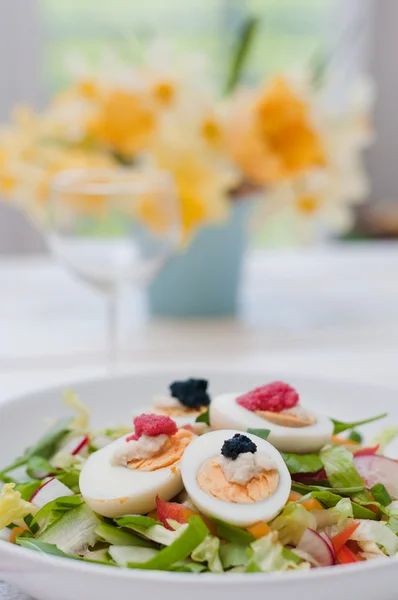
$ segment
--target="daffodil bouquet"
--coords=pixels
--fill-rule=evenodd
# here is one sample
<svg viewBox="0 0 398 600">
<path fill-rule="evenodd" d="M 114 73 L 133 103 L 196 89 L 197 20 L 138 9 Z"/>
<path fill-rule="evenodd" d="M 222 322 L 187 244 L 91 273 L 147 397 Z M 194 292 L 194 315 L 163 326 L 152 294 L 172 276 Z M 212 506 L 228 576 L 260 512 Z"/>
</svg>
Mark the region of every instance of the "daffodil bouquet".
<svg viewBox="0 0 398 600">
<path fill-rule="evenodd" d="M 50 179 L 59 171 L 72 168 L 98 167 L 147 161 L 172 173 L 177 187 L 181 209 L 184 238 L 188 240 L 198 227 L 227 219 L 232 202 L 240 198 L 240 190 L 256 190 L 264 199 L 260 204 L 260 223 L 276 214 L 289 213 L 306 230 L 325 225 L 339 232 L 349 228 L 352 222 L 352 208 L 366 196 L 367 183 L 362 164 L 361 151 L 372 139 L 368 116 L 372 95 L 362 86 L 348 91 L 343 109 L 327 110 L 327 86 L 320 86 L 311 76 L 296 78 L 282 74 L 265 79 L 257 87 L 245 88 L 239 82 L 255 26 L 248 22 L 240 39 L 224 89 L 220 91 L 208 81 L 208 72 L 203 61 L 197 57 L 175 56 L 160 42 L 151 45 L 141 65 L 130 65 L 112 58 L 100 69 L 83 69 L 68 88 L 57 94 L 42 112 L 36 113 L 28 108 L 16 108 L 11 124 L 0 129 L 0 195 L 17 202 L 23 210 L 40 218 L 45 217 Z M 156 213 L 147 217 L 156 221 Z"/>
</svg>

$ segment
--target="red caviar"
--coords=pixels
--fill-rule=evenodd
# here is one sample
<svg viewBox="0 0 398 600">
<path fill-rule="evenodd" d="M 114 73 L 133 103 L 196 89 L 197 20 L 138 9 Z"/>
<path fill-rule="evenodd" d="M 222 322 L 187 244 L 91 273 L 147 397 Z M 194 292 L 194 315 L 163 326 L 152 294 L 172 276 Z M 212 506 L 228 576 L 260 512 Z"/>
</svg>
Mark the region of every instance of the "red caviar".
<svg viewBox="0 0 398 600">
<path fill-rule="evenodd" d="M 126 438 L 126 441 L 138 440 L 143 435 L 154 437 L 163 434 L 169 436 L 176 434 L 178 429 L 174 420 L 167 416 L 151 414 L 143 414 L 136 417 L 133 422 L 135 429 L 135 433 Z"/>
<path fill-rule="evenodd" d="M 253 390 L 241 396 L 237 399 L 237 403 L 248 410 L 253 411 L 257 410 L 275 412 L 280 412 L 285 409 L 293 408 L 299 402 L 299 395 L 295 389 L 286 383 L 280 381 L 276 381 Z"/>
</svg>

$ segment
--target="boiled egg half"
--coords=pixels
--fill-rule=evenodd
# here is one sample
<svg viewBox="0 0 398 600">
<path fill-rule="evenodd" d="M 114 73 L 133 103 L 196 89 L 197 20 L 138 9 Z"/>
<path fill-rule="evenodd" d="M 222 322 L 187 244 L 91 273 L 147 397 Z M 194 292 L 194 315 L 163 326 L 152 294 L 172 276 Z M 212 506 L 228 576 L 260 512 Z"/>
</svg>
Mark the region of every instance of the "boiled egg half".
<svg viewBox="0 0 398 600">
<path fill-rule="evenodd" d="M 259 521 L 269 522 L 282 510 L 288 499 L 291 488 L 291 476 L 278 450 L 262 438 L 248 433 L 243 434 L 229 430 L 221 430 L 205 434 L 192 442 L 185 452 L 181 464 L 181 470 L 184 486 L 193 504 L 205 515 L 223 520 L 238 526 L 246 527 Z"/>
<path fill-rule="evenodd" d="M 137 440 L 130 440 L 131 436 L 124 436 L 89 456 L 80 474 L 80 488 L 83 498 L 94 511 L 103 516 L 113 518 L 127 514 L 145 514 L 156 508 L 156 495 L 166 502 L 182 491 L 183 485 L 179 465 L 182 456 L 186 448 L 197 435 L 182 429 L 169 436 L 163 434 L 155 436 L 143 435 Z"/>
<path fill-rule="evenodd" d="M 250 429 L 266 429 L 270 430 L 268 441 L 280 451 L 295 453 L 309 453 L 318 452 L 330 439 L 333 434 L 333 424 L 329 418 L 313 411 L 308 411 L 299 405 L 285 411 L 274 412 L 250 410 L 240 405 L 237 401 L 243 394 L 229 393 L 215 397 L 210 407 L 210 425 L 213 430 L 232 429 L 243 431 Z"/>
</svg>

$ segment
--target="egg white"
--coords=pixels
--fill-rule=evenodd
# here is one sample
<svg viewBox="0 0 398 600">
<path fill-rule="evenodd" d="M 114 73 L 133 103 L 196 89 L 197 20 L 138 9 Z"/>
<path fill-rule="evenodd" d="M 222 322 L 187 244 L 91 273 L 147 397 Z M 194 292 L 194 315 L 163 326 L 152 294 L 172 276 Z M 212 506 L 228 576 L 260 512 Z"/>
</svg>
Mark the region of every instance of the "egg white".
<svg viewBox="0 0 398 600">
<path fill-rule="evenodd" d="M 236 429 L 240 431 L 245 431 L 249 428 L 261 428 L 270 430 L 268 441 L 280 451 L 299 453 L 310 453 L 319 451 L 330 439 L 333 434 L 333 423 L 328 417 L 318 414 L 311 410 L 311 414 L 315 417 L 316 421 L 313 425 L 297 428 L 283 426 L 274 424 L 260 417 L 253 412 L 239 405 L 236 401 L 241 394 L 231 393 L 221 395 L 214 398 L 210 406 L 210 422 L 212 430 L 229 429 Z"/>
<path fill-rule="evenodd" d="M 113 518 L 127 514 L 145 514 L 156 507 L 156 495 L 166 502 L 182 491 L 183 485 L 179 468 L 172 472 L 171 467 L 166 467 L 155 471 L 149 472 L 131 470 L 123 466 L 112 464 L 112 457 L 118 447 L 124 443 L 127 436 L 123 436 L 105 447 L 90 455 L 81 472 L 79 484 L 83 498 L 94 511 L 103 516 Z"/>
<path fill-rule="evenodd" d="M 279 483 L 275 492 L 271 497 L 256 503 L 245 504 L 231 503 L 214 498 L 202 490 L 197 482 L 197 474 L 203 464 L 209 459 L 220 454 L 221 448 L 224 442 L 232 437 L 237 431 L 221 430 L 205 434 L 192 442 L 186 450 L 181 462 L 181 470 L 184 486 L 193 504 L 205 515 L 220 519 L 234 525 L 246 527 L 260 521 L 270 521 L 280 512 L 287 502 L 291 489 L 291 478 L 288 470 L 278 450 L 266 441 L 252 434 L 245 433 L 256 445 L 259 453 L 264 453 L 272 459 L 279 473 Z"/>
</svg>

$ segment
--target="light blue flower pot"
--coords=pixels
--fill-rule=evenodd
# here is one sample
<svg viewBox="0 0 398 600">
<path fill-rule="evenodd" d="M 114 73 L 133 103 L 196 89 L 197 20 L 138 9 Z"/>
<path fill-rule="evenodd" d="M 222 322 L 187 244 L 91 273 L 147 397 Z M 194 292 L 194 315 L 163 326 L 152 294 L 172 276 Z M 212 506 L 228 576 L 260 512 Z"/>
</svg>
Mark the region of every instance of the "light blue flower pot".
<svg viewBox="0 0 398 600">
<path fill-rule="evenodd" d="M 240 277 L 247 238 L 247 220 L 253 203 L 248 199 L 236 203 L 233 208 L 229 220 L 219 225 L 207 226 L 200 230 L 190 245 L 168 263 L 149 287 L 149 309 L 152 315 L 164 317 L 204 317 L 233 315 L 237 312 Z"/>
</svg>

